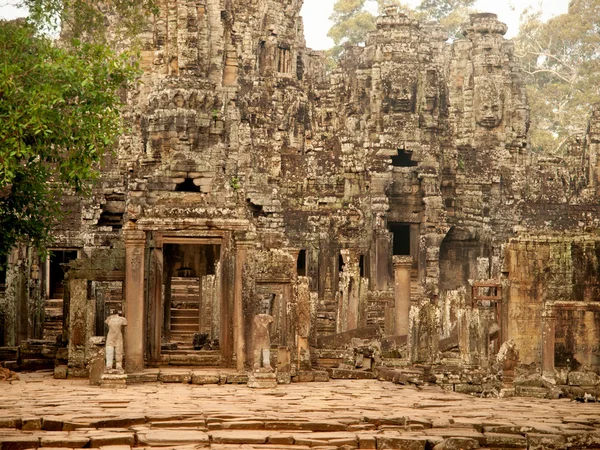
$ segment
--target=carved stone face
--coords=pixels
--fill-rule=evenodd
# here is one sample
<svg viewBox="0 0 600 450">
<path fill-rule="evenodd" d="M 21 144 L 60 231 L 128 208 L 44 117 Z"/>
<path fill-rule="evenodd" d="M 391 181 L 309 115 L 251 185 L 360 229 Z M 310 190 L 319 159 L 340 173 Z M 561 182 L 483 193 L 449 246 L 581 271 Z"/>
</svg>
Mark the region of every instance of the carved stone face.
<svg viewBox="0 0 600 450">
<path fill-rule="evenodd" d="M 476 82 L 474 90 L 474 106 L 476 123 L 482 127 L 490 129 L 498 127 L 502 121 L 503 115 L 503 109 L 504 103 L 502 94 L 494 82 L 490 80 L 484 80 Z"/>
<path fill-rule="evenodd" d="M 406 80 L 402 82 L 396 80 L 395 82 L 388 82 L 384 87 L 384 112 L 400 113 L 405 112 L 413 112 L 414 108 L 414 103 L 416 84 L 410 80 Z"/>
</svg>

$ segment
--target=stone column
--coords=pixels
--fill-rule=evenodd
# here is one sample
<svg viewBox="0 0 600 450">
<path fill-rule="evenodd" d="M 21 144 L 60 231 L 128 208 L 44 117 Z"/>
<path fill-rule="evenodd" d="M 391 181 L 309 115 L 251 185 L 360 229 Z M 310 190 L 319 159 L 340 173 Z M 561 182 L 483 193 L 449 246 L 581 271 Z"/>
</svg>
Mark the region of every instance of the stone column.
<svg viewBox="0 0 600 450">
<path fill-rule="evenodd" d="M 395 301 L 394 322 L 394 334 L 397 336 L 408 335 L 409 325 L 409 316 L 411 301 L 411 277 L 412 257 L 408 256 L 393 256 L 394 278 L 394 297 Z"/>
<path fill-rule="evenodd" d="M 243 320 L 243 298 L 242 294 L 243 286 L 243 268 L 245 264 L 247 256 L 247 251 L 250 244 L 237 242 L 236 248 L 234 286 L 233 322 L 233 336 L 234 350 L 236 354 L 236 367 L 238 371 L 243 371 L 245 362 L 245 348 Z"/>
<path fill-rule="evenodd" d="M 145 318 L 144 299 L 144 255 L 146 239 L 146 235 L 144 231 L 128 229 L 123 231 L 125 244 L 126 260 L 125 283 L 125 308 L 124 315 L 128 322 L 125 332 L 125 371 L 130 372 L 142 370 L 144 366 L 144 322 Z"/>
<path fill-rule="evenodd" d="M 542 315 L 542 373 L 554 375 L 554 367 L 555 363 L 554 359 L 555 351 L 555 334 L 556 316 L 555 311 L 551 310 L 547 311 L 544 311 Z"/>
<path fill-rule="evenodd" d="M 158 364 L 160 360 L 161 350 L 161 336 L 164 325 L 164 309 L 162 305 L 163 297 L 163 255 L 162 238 L 159 236 L 154 236 L 154 248 L 151 249 L 151 254 L 149 272 L 149 277 L 150 281 L 149 286 L 149 310 L 148 325 L 150 328 L 148 348 L 149 363 Z"/>
</svg>

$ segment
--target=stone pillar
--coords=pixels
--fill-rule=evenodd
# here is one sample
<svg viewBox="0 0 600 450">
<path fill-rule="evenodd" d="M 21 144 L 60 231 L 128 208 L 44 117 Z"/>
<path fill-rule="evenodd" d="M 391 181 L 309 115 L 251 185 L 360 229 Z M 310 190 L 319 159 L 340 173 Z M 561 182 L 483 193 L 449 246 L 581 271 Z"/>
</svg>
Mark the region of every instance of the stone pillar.
<svg viewBox="0 0 600 450">
<path fill-rule="evenodd" d="M 296 335 L 297 359 L 298 368 L 301 370 L 310 370 L 311 365 L 309 340 L 311 324 L 311 313 L 310 309 L 311 305 L 310 298 L 309 281 L 307 277 L 298 277 L 297 287 L 296 291 L 297 297 L 297 312 Z"/>
<path fill-rule="evenodd" d="M 554 368 L 555 360 L 554 362 L 555 348 L 555 334 L 556 316 L 554 310 L 544 311 L 542 315 L 542 373 L 554 375 Z"/>
<path fill-rule="evenodd" d="M 243 371 L 245 362 L 245 348 L 243 320 L 243 298 L 242 294 L 243 286 L 243 268 L 245 264 L 247 256 L 247 252 L 249 245 L 248 243 L 238 243 L 236 247 L 234 286 L 233 322 L 233 339 L 234 349 L 236 356 L 236 367 L 238 371 Z"/>
<path fill-rule="evenodd" d="M 490 302 L 490 306 L 483 306 L 479 307 L 479 310 L 481 322 L 481 328 L 482 332 L 481 337 L 480 363 L 482 367 L 488 367 L 490 360 L 490 324 L 492 323 L 494 314 L 494 304 Z"/>
<path fill-rule="evenodd" d="M 393 256 L 394 278 L 394 297 L 395 301 L 394 322 L 394 334 L 397 336 L 408 335 L 409 325 L 409 317 L 411 301 L 411 277 L 412 257 L 408 256 Z"/>
<path fill-rule="evenodd" d="M 68 357 L 69 372 L 78 376 L 86 376 L 86 342 L 88 338 L 86 331 L 88 327 L 88 319 L 92 319 L 91 322 L 96 323 L 90 316 L 91 311 L 88 310 L 87 289 L 87 279 L 68 279 L 70 295 Z"/>
<path fill-rule="evenodd" d="M 128 229 L 123 231 L 125 244 L 126 260 L 125 283 L 125 308 L 124 315 L 128 323 L 125 332 L 125 371 L 130 372 L 142 370 L 144 366 L 144 322 L 145 318 L 144 297 L 144 255 L 146 239 L 146 235 L 144 231 Z"/>
<path fill-rule="evenodd" d="M 150 312 L 149 310 L 148 324 L 150 328 L 148 348 L 149 363 L 158 364 L 160 360 L 161 350 L 161 336 L 164 325 L 164 309 L 162 305 L 163 297 L 163 253 L 162 240 L 160 236 L 154 236 L 154 247 L 151 251 L 149 274 L 150 283 L 149 284 L 149 295 L 150 299 L 149 304 Z"/>
</svg>

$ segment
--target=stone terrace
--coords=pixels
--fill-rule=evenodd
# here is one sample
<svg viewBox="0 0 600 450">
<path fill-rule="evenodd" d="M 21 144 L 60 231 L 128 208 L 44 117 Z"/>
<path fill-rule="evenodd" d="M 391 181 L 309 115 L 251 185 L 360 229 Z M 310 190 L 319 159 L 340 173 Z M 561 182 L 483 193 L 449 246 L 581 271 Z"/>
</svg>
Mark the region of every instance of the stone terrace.
<svg viewBox="0 0 600 450">
<path fill-rule="evenodd" d="M 83 448 L 88 447 L 110 450 L 127 450 L 131 447 L 236 449 L 420 449 L 519 448 L 523 449 L 600 448 L 600 407 L 594 403 L 584 404 L 571 401 L 515 398 L 507 399 L 482 399 L 426 386 L 420 389 L 372 380 L 338 380 L 319 383 L 282 385 L 272 390 L 252 390 L 243 385 L 197 385 L 177 383 L 148 383 L 129 385 L 126 389 L 112 390 L 90 386 L 87 380 L 54 380 L 48 372 L 20 374 L 21 380 L 0 384 L 0 434 L 1 450 L 17 450 L 41 447 Z"/>
</svg>

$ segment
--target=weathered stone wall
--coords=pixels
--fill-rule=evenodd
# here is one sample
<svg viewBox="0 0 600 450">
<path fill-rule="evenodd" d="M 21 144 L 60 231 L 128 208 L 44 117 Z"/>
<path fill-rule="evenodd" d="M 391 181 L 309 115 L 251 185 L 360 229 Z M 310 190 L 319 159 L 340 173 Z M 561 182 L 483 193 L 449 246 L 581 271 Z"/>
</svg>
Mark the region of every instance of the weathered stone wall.
<svg viewBox="0 0 600 450">
<path fill-rule="evenodd" d="M 363 47 L 347 48 L 337 66 L 329 71 L 325 55 L 305 48 L 299 1 L 254 0 L 161 0 L 142 37 L 142 78 L 128 93 L 126 118 L 130 131 L 122 136 L 115 155 L 109 158 L 91 199 L 64 202 L 72 213 L 56 230 L 56 247 L 80 249 L 79 276 L 92 280 L 109 278 L 130 265 L 123 253 L 124 229 L 136 235 L 137 264 L 145 263 L 144 291 L 137 299 L 145 317 L 146 358 L 159 362 L 161 338 L 168 337 L 165 302 L 173 269 L 163 244 L 220 245 L 218 280 L 208 295 L 221 302 L 211 310 L 210 329 L 219 334 L 224 361 L 242 368 L 251 361 L 252 317 L 267 308 L 274 316 L 274 344 L 290 348 L 292 367 L 305 368 L 319 339 L 327 335 L 378 326 L 384 335 L 397 335 L 398 323 L 407 323 L 393 350 L 407 361 L 433 363 L 443 359 L 486 366 L 503 339 L 514 337 L 524 362 L 541 362 L 543 316 L 555 301 L 597 302 L 598 267 L 595 254 L 598 213 L 600 110 L 594 110 L 588 134 L 569 145 L 563 157 L 547 157 L 528 149 L 529 108 L 514 45 L 503 37 L 507 27 L 492 14 L 475 14 L 464 28 L 464 37 L 450 44 L 439 27 L 421 24 L 392 7 L 386 8 Z M 556 317 L 557 362 L 566 354 L 595 366 L 596 312 L 572 308 Z M 410 307 L 405 310 L 396 309 L 392 256 L 408 256 Z M 14 296 L 10 282 L 3 306 L 11 330 L 15 330 Z M 471 285 L 484 281 L 491 286 L 477 290 Z M 492 299 L 478 305 L 474 294 Z M 577 328 L 577 339 L 566 338 Z"/>
</svg>

